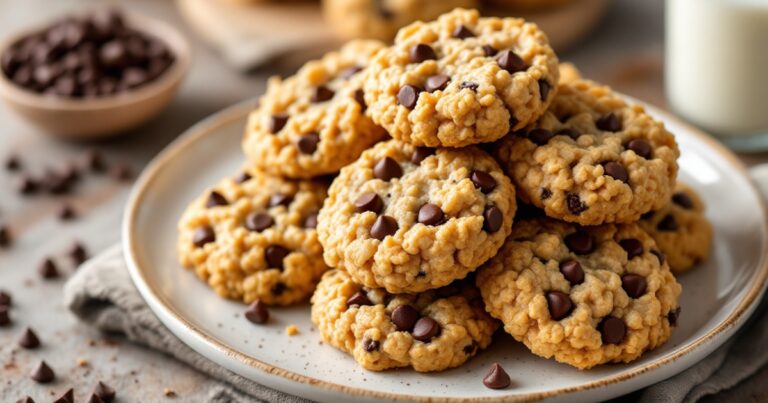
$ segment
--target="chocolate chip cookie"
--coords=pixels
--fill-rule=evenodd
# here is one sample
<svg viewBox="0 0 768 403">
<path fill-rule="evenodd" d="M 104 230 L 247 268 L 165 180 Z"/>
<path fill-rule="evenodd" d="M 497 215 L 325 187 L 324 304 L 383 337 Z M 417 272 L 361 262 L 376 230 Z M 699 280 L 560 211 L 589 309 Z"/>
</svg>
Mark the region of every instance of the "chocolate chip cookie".
<svg viewBox="0 0 768 403">
<path fill-rule="evenodd" d="M 417 20 L 427 21 L 435 19 L 440 15 L 457 7 L 474 8 L 477 4 L 477 0 L 324 0 L 322 4 L 324 16 L 334 30 L 342 37 L 347 39 L 362 38 L 370 38 L 391 41 L 400 28 Z"/>
<path fill-rule="evenodd" d="M 327 185 L 316 181 L 293 181 L 277 178 L 250 168 L 237 176 L 225 179 L 192 202 L 183 215 L 179 223 L 178 256 L 183 266 L 191 268 L 221 296 L 249 303 L 258 300 L 271 305 L 286 305 L 298 302 L 309 297 L 323 272 L 328 269 L 322 259 L 322 251 L 316 232 L 317 214 L 326 196 Z"/>
<path fill-rule="evenodd" d="M 514 188 L 493 158 L 473 146 L 462 150 L 418 148 L 393 139 L 364 152 L 356 162 L 344 168 L 331 185 L 328 198 L 319 215 L 318 231 L 327 264 L 348 271 L 356 281 L 367 287 L 382 287 L 391 293 L 418 292 L 446 285 L 467 275 L 496 253 L 510 232 L 516 208 Z"/>
<path fill-rule="evenodd" d="M 484 310 L 479 292 L 469 281 L 461 281 L 439 289 L 417 294 L 390 294 L 382 289 L 368 289 L 355 283 L 349 274 L 340 270 L 331 270 L 324 275 L 312 298 L 311 316 L 324 341 L 349 354 L 365 369 L 379 371 L 391 368 L 412 366 L 418 372 L 439 371 L 459 366 L 475 355 L 478 350 L 488 346 L 498 325 Z"/>
<path fill-rule="evenodd" d="M 621 223 L 637 221 L 643 213 L 663 207 L 674 189 L 678 169 L 677 162 L 679 151 L 673 135 L 667 131 L 662 123 L 651 118 L 640 105 L 629 105 L 609 88 L 585 79 L 561 84 L 558 94 L 547 112 L 535 123 L 500 140 L 496 151 L 497 157 L 516 185 L 521 199 L 543 209 L 551 217 L 584 225 L 595 225 L 603 223 Z"/>
<path fill-rule="evenodd" d="M 555 96 L 558 79 L 558 59 L 549 44 L 546 35 L 533 24 L 514 18 L 480 18 L 476 10 L 457 9 L 429 23 L 416 22 L 400 30 L 393 46 L 378 53 L 372 60 L 366 76 L 365 99 L 368 105 L 367 113 L 393 137 L 414 145 L 436 147 L 458 147 L 496 140 L 511 131 L 522 128 L 539 118 Z"/>
<path fill-rule="evenodd" d="M 660 250 L 664 255 L 672 271 L 677 274 L 687 271 L 706 260 L 710 252 L 713 236 L 713 229 L 704 212 L 705 207 L 699 195 L 691 188 L 684 184 L 678 183 L 670 201 L 662 209 L 645 214 L 639 223 L 655 240 Z"/>
<path fill-rule="evenodd" d="M 645 351 L 658 347 L 668 339 L 679 315 L 678 299 L 681 289 L 662 257 L 653 239 L 636 224 L 583 227 L 547 218 L 517 221 L 511 236 L 498 254 L 477 272 L 477 282 L 489 313 L 503 322 L 506 331 L 536 354 L 583 369 L 610 362 L 629 362 L 636 359 Z"/>
<path fill-rule="evenodd" d="M 243 149 L 253 165 L 266 172 L 293 178 L 308 178 L 336 172 L 343 166 L 355 160 L 361 152 L 386 136 L 385 131 L 373 123 L 364 113 L 366 105 L 363 95 L 362 71 L 374 53 L 384 47 L 379 41 L 353 41 L 343 46 L 340 51 L 326 54 L 322 59 L 308 62 L 295 75 L 284 80 L 275 76 L 269 80 L 266 94 L 261 98 L 258 108 L 251 113 L 243 142 Z"/>
</svg>

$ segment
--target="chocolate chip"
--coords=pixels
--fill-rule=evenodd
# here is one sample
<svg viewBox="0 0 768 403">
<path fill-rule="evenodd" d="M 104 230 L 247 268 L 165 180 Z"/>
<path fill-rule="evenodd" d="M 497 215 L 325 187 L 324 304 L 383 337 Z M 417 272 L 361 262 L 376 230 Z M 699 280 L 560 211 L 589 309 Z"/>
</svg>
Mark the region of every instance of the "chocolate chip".
<svg viewBox="0 0 768 403">
<path fill-rule="evenodd" d="M 437 225 L 443 221 L 444 214 L 440 207 L 434 204 L 427 203 L 420 208 L 418 212 L 418 222 L 422 224 L 429 225 Z"/>
<path fill-rule="evenodd" d="M 4 165 L 6 170 L 11 171 L 17 171 L 21 169 L 22 164 L 20 159 L 18 155 L 14 154 L 10 154 L 6 159 Z"/>
<path fill-rule="evenodd" d="M 569 128 L 564 128 L 559 130 L 558 130 L 555 135 L 564 135 L 569 137 L 573 139 L 573 140 L 577 140 L 580 136 L 581 134 L 577 131 L 573 129 Z"/>
<path fill-rule="evenodd" d="M 39 347 L 41 343 L 38 337 L 35 333 L 31 328 L 27 327 L 22 335 L 18 341 L 18 345 L 26 349 L 35 349 Z"/>
<path fill-rule="evenodd" d="M 362 111 L 366 111 L 367 107 L 364 97 L 364 92 L 362 89 L 358 89 L 354 92 L 353 96 L 355 100 L 360 106 Z"/>
<path fill-rule="evenodd" d="M 74 400 L 74 392 L 73 388 L 70 388 L 61 396 L 57 399 L 52 402 L 54 403 L 75 403 Z"/>
<path fill-rule="evenodd" d="M 236 182 L 236 183 L 241 184 L 248 181 L 252 178 L 251 175 L 246 172 L 241 172 L 232 179 Z"/>
<path fill-rule="evenodd" d="M 377 161 L 373 168 L 373 173 L 376 178 L 384 181 L 388 181 L 394 178 L 398 178 L 402 176 L 403 172 L 401 166 L 393 159 L 389 157 L 385 157 Z"/>
<path fill-rule="evenodd" d="M 283 294 L 283 292 L 287 290 L 288 287 L 283 283 L 282 282 L 278 282 L 271 287 L 270 292 L 274 295 L 278 296 L 282 294 Z"/>
<path fill-rule="evenodd" d="M 625 274 L 621 276 L 622 283 L 622 287 L 630 298 L 638 298 L 644 295 L 647 287 L 647 283 L 644 277 L 639 275 L 629 273 L 631 274 Z"/>
<path fill-rule="evenodd" d="M 193 243 L 196 247 L 200 248 L 209 243 L 214 242 L 216 238 L 214 230 L 209 226 L 203 226 L 196 229 L 193 234 Z"/>
<path fill-rule="evenodd" d="M 17 189 L 20 194 L 25 195 L 29 195 L 37 193 L 40 188 L 40 183 L 33 178 L 26 176 L 20 178 L 17 184 Z"/>
<path fill-rule="evenodd" d="M 372 305 L 372 303 L 364 291 L 358 291 L 350 297 L 347 301 L 347 305 L 350 306 L 354 305 L 363 306 Z"/>
<path fill-rule="evenodd" d="M 659 262 L 660 265 L 663 265 L 665 262 L 665 255 L 659 251 L 657 250 L 651 250 L 650 253 L 654 254 L 657 258 Z"/>
<path fill-rule="evenodd" d="M 409 305 L 400 305 L 392 311 L 391 318 L 392 321 L 398 331 L 404 331 L 411 332 L 420 315 L 416 309 Z"/>
<path fill-rule="evenodd" d="M 277 133 L 287 124 L 289 117 L 287 114 L 276 114 L 271 116 L 269 128 L 270 132 L 274 134 Z"/>
<path fill-rule="evenodd" d="M 500 67 L 505 70 L 512 74 L 525 70 L 526 66 L 524 60 L 514 52 L 510 50 L 503 50 L 497 57 L 497 61 Z"/>
<path fill-rule="evenodd" d="M 35 402 L 30 396 L 26 396 L 22 398 L 17 400 L 16 403 L 35 403 Z"/>
<path fill-rule="evenodd" d="M 317 227 L 318 223 L 318 213 L 314 213 L 309 215 L 305 218 L 303 222 L 303 226 L 304 228 L 313 229 Z"/>
<path fill-rule="evenodd" d="M 677 324 L 681 311 L 681 307 L 679 306 L 669 312 L 667 316 L 670 326 L 677 326 Z"/>
<path fill-rule="evenodd" d="M 83 157 L 83 163 L 84 167 L 93 172 L 98 173 L 105 171 L 106 167 L 103 156 L 99 151 L 95 150 L 88 150 Z"/>
<path fill-rule="evenodd" d="M 4 291 L 0 291 L 0 307 L 11 307 L 12 305 L 12 299 L 11 295 Z"/>
<path fill-rule="evenodd" d="M 277 245 L 269 245 L 265 250 L 265 258 L 269 268 L 276 268 L 282 270 L 284 267 L 284 260 L 290 253 L 290 251 L 284 247 Z"/>
<path fill-rule="evenodd" d="M 549 94 L 551 89 L 551 84 L 550 86 L 549 82 L 544 79 L 539 79 L 538 82 L 540 93 L 540 98 L 543 102 L 547 100 Z"/>
<path fill-rule="evenodd" d="M 101 399 L 106 403 L 112 402 L 116 398 L 116 393 L 115 389 L 111 387 L 100 381 L 99 381 L 97 385 L 94 389 L 93 394 L 97 395 Z"/>
<path fill-rule="evenodd" d="M 575 215 L 578 215 L 584 211 L 588 208 L 586 204 L 582 201 L 578 195 L 573 193 L 568 193 L 566 196 L 566 200 L 567 206 L 570 212 Z"/>
<path fill-rule="evenodd" d="M 673 193 L 672 201 L 676 204 L 684 208 L 685 209 L 690 210 L 694 208 L 694 204 L 690 196 L 685 193 L 681 192 Z"/>
<path fill-rule="evenodd" d="M 381 198 L 376 193 L 370 192 L 366 192 L 359 196 L 354 202 L 357 211 L 361 213 L 370 211 L 379 214 L 382 210 L 383 206 L 383 202 Z"/>
<path fill-rule="evenodd" d="M 342 78 L 346 79 L 350 79 L 353 76 L 364 69 L 360 66 L 350 66 L 341 70 L 339 74 Z"/>
<path fill-rule="evenodd" d="M 635 152 L 639 156 L 648 159 L 651 157 L 651 146 L 646 140 L 642 139 L 633 139 L 627 143 L 627 148 Z"/>
<path fill-rule="evenodd" d="M 263 213 L 252 213 L 245 217 L 244 225 L 248 230 L 257 232 L 261 232 L 270 227 L 274 225 L 274 220 L 269 214 L 261 212 Z"/>
<path fill-rule="evenodd" d="M 489 371 L 483 379 L 483 383 L 487 388 L 494 389 L 504 389 L 510 386 L 511 380 L 509 376 L 503 368 L 497 363 L 493 363 Z"/>
<path fill-rule="evenodd" d="M 146 70 L 138 68 L 132 67 L 124 70 L 121 79 L 121 84 L 128 88 L 135 88 L 141 86 L 151 79 L 150 78 Z"/>
<path fill-rule="evenodd" d="M 323 85 L 321 85 L 314 88 L 311 98 L 311 102 L 315 103 L 324 102 L 329 100 L 333 98 L 335 92 Z"/>
<path fill-rule="evenodd" d="M 603 116 L 596 121 L 596 125 L 598 129 L 605 131 L 616 132 L 622 130 L 622 124 L 618 117 L 612 112 Z"/>
<path fill-rule="evenodd" d="M 474 82 L 467 81 L 464 81 L 460 84 L 459 89 L 469 89 L 476 92 L 480 85 Z"/>
<path fill-rule="evenodd" d="M 437 55 L 432 47 L 426 44 L 420 43 L 410 48 L 409 53 L 409 58 L 412 63 L 420 63 L 428 60 L 432 60 L 437 59 Z"/>
<path fill-rule="evenodd" d="M 416 321 L 413 328 L 412 335 L 414 339 L 424 342 L 429 342 L 433 338 L 437 336 L 440 332 L 440 325 L 433 319 L 429 317 L 422 317 Z"/>
<path fill-rule="evenodd" d="M 585 275 L 583 270 L 579 262 L 575 260 L 567 260 L 560 263 L 559 268 L 565 279 L 573 286 L 583 283 Z"/>
<path fill-rule="evenodd" d="M 211 191 L 208 198 L 206 202 L 206 208 L 210 208 L 220 206 L 224 206 L 228 205 L 227 199 L 217 191 Z"/>
<path fill-rule="evenodd" d="M 11 320 L 9 312 L 9 307 L 7 306 L 0 306 L 0 327 L 4 327 L 10 325 L 12 321 Z"/>
<path fill-rule="evenodd" d="M 638 256 L 642 255 L 644 252 L 643 244 L 639 240 L 632 238 L 628 239 L 624 239 L 619 241 L 619 245 L 624 249 L 627 254 L 628 260 Z"/>
<path fill-rule="evenodd" d="M 411 162 L 418 165 L 425 159 L 430 156 L 435 154 L 435 149 L 426 147 L 418 147 L 414 149 L 411 158 Z"/>
<path fill-rule="evenodd" d="M 407 108 L 412 109 L 416 106 L 421 89 L 417 87 L 410 85 L 405 85 L 400 88 L 397 98 L 399 104 Z"/>
<path fill-rule="evenodd" d="M 101 46 L 99 50 L 99 61 L 101 65 L 117 69 L 125 67 L 129 62 L 127 49 L 122 41 L 116 40 L 112 40 Z"/>
<path fill-rule="evenodd" d="M 5 248 L 9 246 L 12 242 L 12 238 L 10 230 L 7 226 L 1 225 L 0 226 L 0 248 Z"/>
<path fill-rule="evenodd" d="M 105 403 L 104 400 L 94 393 L 92 393 L 89 397 L 86 403 Z"/>
<path fill-rule="evenodd" d="M 48 365 L 45 361 L 41 361 L 38 365 L 32 372 L 30 375 L 31 379 L 39 383 L 49 383 L 55 379 L 55 373 Z"/>
<path fill-rule="evenodd" d="M 379 240 L 383 240 L 386 236 L 390 236 L 395 234 L 399 228 L 398 224 L 395 218 L 386 215 L 378 216 L 371 229 L 370 233 L 372 237 Z"/>
<path fill-rule="evenodd" d="M 559 291 L 548 291 L 545 295 L 548 305 L 549 312 L 552 319 L 558 321 L 568 316 L 571 312 L 573 308 L 573 303 L 567 294 Z"/>
<path fill-rule="evenodd" d="M 626 334 L 626 325 L 621 319 L 610 316 L 605 318 L 604 318 L 598 326 L 602 339 L 603 344 L 618 344 L 622 342 Z"/>
<path fill-rule="evenodd" d="M 676 231 L 679 227 L 675 218 L 672 214 L 668 214 L 660 220 L 657 225 L 657 229 L 661 231 Z"/>
<path fill-rule="evenodd" d="M 548 199 L 552 196 L 552 192 L 550 189 L 546 188 L 542 188 L 541 191 L 541 197 L 540 195 L 541 200 L 544 200 Z"/>
<path fill-rule="evenodd" d="M 68 255 L 75 265 L 79 265 L 86 261 L 88 257 L 87 251 L 83 245 L 77 242 L 75 242 L 71 247 L 69 251 L 68 250 Z"/>
<path fill-rule="evenodd" d="M 503 215 L 500 209 L 494 205 L 486 206 L 483 215 L 484 219 L 483 228 L 486 232 L 490 233 L 494 233 L 498 231 L 501 227 L 503 223 Z"/>
<path fill-rule="evenodd" d="M 65 205 L 62 205 L 58 213 L 58 218 L 62 221 L 68 221 L 73 219 L 76 218 L 76 213 L 72 206 L 68 204 L 63 204 Z"/>
<path fill-rule="evenodd" d="M 528 138 L 534 143 L 538 145 L 543 145 L 547 143 L 554 135 L 551 131 L 541 128 L 531 130 L 528 134 Z"/>
<path fill-rule="evenodd" d="M 298 141 L 297 146 L 300 152 L 304 154 L 313 154 L 317 149 L 320 138 L 318 133 L 310 133 L 300 137 Z"/>
<path fill-rule="evenodd" d="M 46 258 L 41 264 L 38 270 L 40 276 L 46 279 L 50 279 L 55 278 L 59 276 L 58 270 L 54 262 L 50 258 Z"/>
<path fill-rule="evenodd" d="M 110 176 L 114 179 L 121 182 L 126 182 L 131 180 L 133 176 L 130 166 L 124 163 L 116 163 L 110 170 Z"/>
<path fill-rule="evenodd" d="M 596 247 L 594 237 L 589 233 L 582 230 L 577 231 L 567 235 L 564 239 L 564 241 L 569 250 L 579 255 L 585 255 L 593 252 Z"/>
<path fill-rule="evenodd" d="M 380 343 L 381 342 L 370 339 L 365 338 L 362 345 L 364 350 L 367 352 L 371 352 L 378 351 L 380 347 Z"/>
<path fill-rule="evenodd" d="M 603 167 L 606 175 L 610 176 L 617 180 L 619 180 L 625 183 L 628 183 L 629 178 L 627 170 L 619 163 L 612 161 L 604 164 Z"/>
<path fill-rule="evenodd" d="M 439 90 L 444 90 L 450 80 L 450 79 L 447 75 L 439 74 L 437 75 L 429 76 L 426 80 L 425 86 L 425 90 L 430 93 Z"/>
<path fill-rule="evenodd" d="M 470 178 L 476 188 L 480 189 L 483 193 L 487 194 L 493 191 L 496 187 L 497 183 L 493 176 L 483 171 L 476 170 L 471 173 Z"/>
<path fill-rule="evenodd" d="M 249 305 L 244 313 L 245 318 L 252 323 L 257 324 L 263 324 L 267 323 L 270 317 L 270 314 L 266 304 L 259 300 L 256 300 Z"/>
<path fill-rule="evenodd" d="M 458 25 L 454 30 L 452 34 L 452 37 L 460 39 L 464 39 L 472 37 L 476 36 L 475 35 L 469 28 L 464 25 Z"/>
<path fill-rule="evenodd" d="M 490 45 L 484 45 L 482 48 L 484 53 L 486 57 L 490 57 L 495 56 L 498 52 L 499 51 Z"/>
<path fill-rule="evenodd" d="M 268 203 L 268 207 L 285 206 L 289 206 L 293 200 L 293 196 L 281 193 L 276 193 L 271 196 Z"/>
</svg>

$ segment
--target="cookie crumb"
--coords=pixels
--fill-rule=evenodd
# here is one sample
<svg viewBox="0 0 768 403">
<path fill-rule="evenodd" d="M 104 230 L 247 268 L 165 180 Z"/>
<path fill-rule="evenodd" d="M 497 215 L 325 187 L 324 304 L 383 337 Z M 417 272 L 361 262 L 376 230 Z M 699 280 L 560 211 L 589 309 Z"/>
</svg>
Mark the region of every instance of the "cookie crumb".
<svg viewBox="0 0 768 403">
<path fill-rule="evenodd" d="M 164 388 L 163 392 L 164 396 L 169 397 L 175 397 L 177 396 L 175 391 L 173 389 L 169 388 Z"/>
<path fill-rule="evenodd" d="M 298 334 L 299 332 L 299 328 L 295 325 L 290 325 L 286 327 L 285 331 L 288 336 L 293 336 Z"/>
<path fill-rule="evenodd" d="M 77 366 L 80 367 L 85 367 L 89 365 L 90 364 L 88 360 L 84 358 L 78 358 L 77 362 Z"/>
</svg>

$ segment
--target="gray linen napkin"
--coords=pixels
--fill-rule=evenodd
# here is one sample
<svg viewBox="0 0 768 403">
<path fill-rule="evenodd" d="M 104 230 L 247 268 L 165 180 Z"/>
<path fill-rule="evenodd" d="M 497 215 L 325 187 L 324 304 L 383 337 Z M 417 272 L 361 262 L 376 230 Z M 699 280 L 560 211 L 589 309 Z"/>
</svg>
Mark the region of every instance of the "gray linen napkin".
<svg viewBox="0 0 768 403">
<path fill-rule="evenodd" d="M 298 402 L 302 399 L 275 391 L 239 376 L 206 359 L 185 345 L 163 326 L 142 299 L 130 280 L 120 246 L 114 246 L 83 265 L 67 283 L 64 292 L 65 304 L 83 321 L 104 331 L 124 334 L 129 340 L 168 354 L 220 381 L 220 386 L 213 391 L 207 402 L 214 403 L 251 401 L 255 399 L 273 402 Z M 768 349 L 763 348 L 768 341 L 768 304 L 764 299 L 757 311 L 741 331 L 721 347 L 699 363 L 677 375 L 620 401 L 661 402 L 695 402 L 705 397 L 714 398 L 732 388 L 728 393 L 731 399 L 734 395 L 752 399 L 756 396 L 765 396 L 768 386 L 763 382 L 743 382 L 768 365 Z"/>
</svg>

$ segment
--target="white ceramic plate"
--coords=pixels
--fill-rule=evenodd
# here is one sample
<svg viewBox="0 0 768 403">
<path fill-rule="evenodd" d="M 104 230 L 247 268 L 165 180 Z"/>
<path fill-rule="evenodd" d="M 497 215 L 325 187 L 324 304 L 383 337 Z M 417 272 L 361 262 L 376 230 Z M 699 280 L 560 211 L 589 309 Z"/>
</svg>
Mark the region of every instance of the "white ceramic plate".
<svg viewBox="0 0 768 403">
<path fill-rule="evenodd" d="M 256 326 L 242 318 L 243 304 L 222 300 L 192 274 L 177 263 L 175 249 L 177 220 L 188 202 L 224 176 L 236 174 L 244 160 L 239 146 L 249 103 L 235 106 L 203 121 L 172 144 L 151 163 L 137 183 L 127 207 L 123 229 L 124 245 L 133 281 L 153 311 L 174 334 L 202 355 L 245 377 L 282 391 L 322 401 L 403 400 L 527 400 L 545 398 L 570 402 L 603 400 L 630 392 L 672 376 L 700 360 L 730 337 L 746 320 L 762 294 L 768 274 L 768 234 L 765 211 L 758 192 L 735 157 L 705 135 L 654 108 L 648 108 L 676 134 L 682 151 L 680 179 L 695 186 L 708 206 L 708 214 L 716 230 L 713 254 L 706 265 L 680 278 L 683 287 L 681 320 L 671 339 L 660 348 L 627 365 L 608 365 L 584 372 L 534 355 L 502 333 L 490 348 L 457 369 L 426 375 L 405 369 L 376 373 L 363 370 L 350 357 L 320 342 L 319 333 L 311 327 L 308 305 L 272 310 L 275 321 L 266 326 Z M 514 380 L 511 388 L 499 391 L 485 388 L 480 381 L 492 362 L 499 361 Z M 295 323 L 302 333 L 293 337 L 285 336 L 284 327 Z"/>
</svg>

